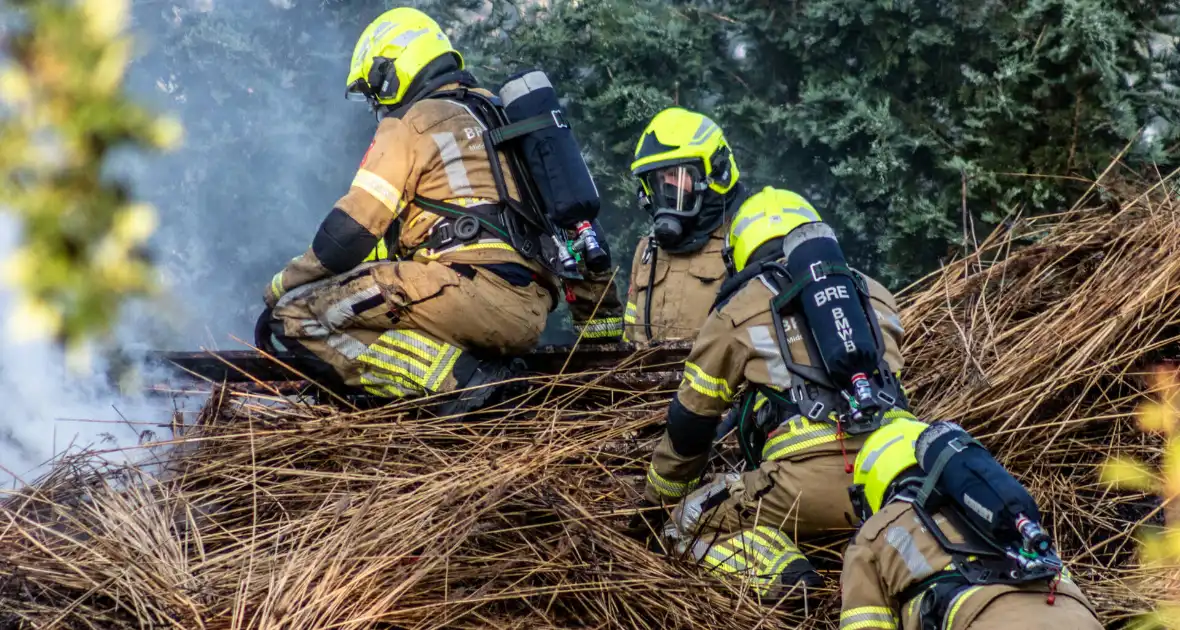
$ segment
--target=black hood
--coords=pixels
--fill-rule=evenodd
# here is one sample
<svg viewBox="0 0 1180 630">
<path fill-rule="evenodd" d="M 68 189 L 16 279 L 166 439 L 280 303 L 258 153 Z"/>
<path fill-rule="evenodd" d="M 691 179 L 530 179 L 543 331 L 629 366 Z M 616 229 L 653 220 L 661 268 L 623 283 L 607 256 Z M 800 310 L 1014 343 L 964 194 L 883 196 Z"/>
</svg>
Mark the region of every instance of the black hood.
<svg viewBox="0 0 1180 630">
<path fill-rule="evenodd" d="M 465 87 L 477 87 L 478 83 L 474 76 L 467 71 L 459 69 L 458 63 L 452 55 L 443 55 L 428 64 L 412 81 L 401 103 L 391 107 L 383 106 L 378 107 L 377 115 L 379 120 L 388 117 L 401 117 L 413 105 L 445 85 L 457 83 Z"/>
</svg>

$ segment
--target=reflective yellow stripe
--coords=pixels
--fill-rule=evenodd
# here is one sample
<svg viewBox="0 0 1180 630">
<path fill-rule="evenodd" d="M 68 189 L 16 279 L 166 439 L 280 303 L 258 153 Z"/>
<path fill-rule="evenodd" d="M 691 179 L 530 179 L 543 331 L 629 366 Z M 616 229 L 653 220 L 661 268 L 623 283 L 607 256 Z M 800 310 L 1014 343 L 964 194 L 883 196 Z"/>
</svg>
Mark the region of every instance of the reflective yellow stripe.
<svg viewBox="0 0 1180 630">
<path fill-rule="evenodd" d="M 727 403 L 732 402 L 732 390 L 724 379 L 712 376 L 708 374 L 696 364 L 691 362 L 685 362 L 684 379 L 694 390 L 706 396 L 719 399 Z"/>
<path fill-rule="evenodd" d="M 983 586 L 974 586 L 960 593 L 953 601 L 950 609 L 947 615 L 945 623 L 942 627 L 948 630 L 953 629 L 954 619 L 956 614 L 963 604 L 968 598 Z"/>
<path fill-rule="evenodd" d="M 762 454 L 763 461 L 773 461 L 792 454 L 820 445 L 837 441 L 837 428 L 827 423 L 815 422 L 802 421 L 801 426 L 792 421 L 789 425 L 790 429 L 774 436 L 765 445 Z"/>
<path fill-rule="evenodd" d="M 892 620 L 892 611 L 890 608 L 881 606 L 864 606 L 850 609 L 842 612 L 840 617 L 841 621 L 857 615 L 866 614 L 875 614 L 889 616 Z"/>
<path fill-rule="evenodd" d="M 638 312 L 636 304 L 632 302 L 628 302 L 626 305 L 626 309 L 624 317 L 626 323 L 633 324 L 637 323 L 637 316 Z"/>
<path fill-rule="evenodd" d="M 437 393 L 453 369 L 462 352 L 458 347 L 436 341 L 420 333 L 407 330 L 393 330 L 385 333 L 362 354 L 358 357 L 358 361 L 376 369 L 361 374 L 362 385 L 373 386 L 377 389 L 388 388 L 400 392 L 399 396 L 406 396 L 410 392 Z"/>
<path fill-rule="evenodd" d="M 918 595 L 912 598 L 907 607 L 908 609 L 907 616 L 912 617 L 917 613 L 917 608 L 927 591 L 924 590 Z"/>
<path fill-rule="evenodd" d="M 699 481 L 699 477 L 687 482 L 677 482 L 669 480 L 660 475 L 655 469 L 654 463 L 649 466 L 647 477 L 647 481 L 662 495 L 672 498 L 680 498 L 689 494 Z"/>
<path fill-rule="evenodd" d="M 380 260 L 387 260 L 389 257 L 388 248 L 385 239 L 380 239 L 375 247 L 365 259 L 364 262 L 368 262 Z"/>
<path fill-rule="evenodd" d="M 402 208 L 401 199 L 401 193 L 389 182 L 380 176 L 368 170 L 360 169 L 354 178 L 352 185 L 368 193 L 388 209 L 395 217 L 400 214 Z"/>
<path fill-rule="evenodd" d="M 457 252 L 490 249 L 496 249 L 516 252 L 516 250 L 510 245 L 501 241 L 488 240 L 486 241 L 463 245 L 459 245 L 445 249 L 435 250 L 424 250 L 415 255 L 428 260 L 435 260 L 444 255 Z"/>
<path fill-rule="evenodd" d="M 840 630 L 859 630 L 871 628 L 886 630 L 894 630 L 897 626 L 892 610 L 886 607 L 874 606 L 864 606 L 850 609 L 842 612 L 840 619 Z"/>
<path fill-rule="evenodd" d="M 617 317 L 613 318 L 604 318 L 588 320 L 585 324 L 575 325 L 575 329 L 583 338 L 594 338 L 613 337 L 622 333 L 623 329 L 623 319 Z"/>
<path fill-rule="evenodd" d="M 499 203 L 496 200 L 487 198 L 467 196 L 468 197 L 457 197 L 446 199 L 443 202 L 468 208 L 480 205 L 486 205 Z"/>
<path fill-rule="evenodd" d="M 273 295 L 277 298 L 282 296 L 284 292 L 282 278 L 283 274 L 282 270 L 273 276 L 271 284 L 271 290 Z"/>
</svg>

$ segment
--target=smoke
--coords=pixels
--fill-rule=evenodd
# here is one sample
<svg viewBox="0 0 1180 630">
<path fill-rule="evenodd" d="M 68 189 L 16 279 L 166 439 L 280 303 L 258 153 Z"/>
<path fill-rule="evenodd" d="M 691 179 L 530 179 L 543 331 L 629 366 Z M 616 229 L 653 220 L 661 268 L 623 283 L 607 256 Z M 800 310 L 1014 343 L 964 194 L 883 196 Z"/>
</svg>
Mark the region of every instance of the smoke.
<svg viewBox="0 0 1180 630">
<path fill-rule="evenodd" d="M 270 0 L 264 3 L 235 0 L 133 0 L 133 25 L 138 54 L 126 77 L 130 91 L 149 108 L 177 116 L 187 130 L 184 147 L 167 156 L 121 153 L 109 165 L 109 175 L 131 183 L 135 196 L 155 205 L 160 227 L 149 244 L 165 290 L 157 299 L 127 304 L 114 334 L 119 353 L 133 356 L 145 350 L 244 349 L 235 338 L 249 342 L 270 277 L 307 248 L 320 221 L 346 191 L 377 125 L 366 106 L 344 100 L 345 79 L 354 43 L 366 25 L 393 3 L 356 0 Z M 88 375 L 67 372 L 59 352 L 48 344 L 14 345 L 8 338 L 0 342 L 0 396 L 6 402 L 0 420 L 0 465 L 27 480 L 67 444 L 134 445 L 143 430 L 170 422 L 173 403 L 112 385 L 107 362 L 99 361 Z M 463 8 L 461 3 L 427 0 L 413 4 L 441 18 Z M 19 226 L 0 222 L 0 259 L 13 247 Z M 544 340 L 552 343 L 565 325 L 558 311 Z M 12 303 L 6 287 L 0 295 L 0 316 L 7 318 Z M 143 378 L 151 383 L 164 376 L 151 372 Z"/>
<path fill-rule="evenodd" d="M 307 247 L 319 221 L 346 190 L 376 125 L 364 107 L 344 101 L 344 76 L 356 35 L 382 8 L 371 3 L 272 1 L 264 3 L 217 0 L 134 0 L 133 27 L 139 54 L 127 76 L 130 91 L 149 107 L 178 117 L 186 128 L 186 145 L 165 157 L 122 152 L 108 165 L 109 176 L 128 181 L 137 197 L 156 205 L 160 227 L 149 244 L 165 290 L 157 299 L 127 304 L 113 338 L 120 355 L 133 356 L 145 350 L 243 349 L 233 337 L 250 341 L 255 317 L 262 307 L 262 293 L 272 274 Z M 47 342 L 17 342 L 4 331 L 0 336 L 0 484 L 7 485 L 9 474 L 26 483 L 45 471 L 45 465 L 70 447 L 111 450 L 110 459 L 123 459 L 122 447 L 134 447 L 152 431 L 165 438 L 175 403 L 165 398 L 144 396 L 142 388 L 119 388 L 111 379 L 113 362 L 99 353 L 87 372 L 69 371 L 60 350 Z M 0 260 L 8 255 L 19 238 L 20 224 L 0 213 Z M 13 309 L 12 289 L 0 286 L 0 317 L 7 321 Z M 164 377 L 159 371 L 142 373 L 143 386 Z M 200 401 L 191 399 L 186 409 L 193 411 Z"/>
</svg>

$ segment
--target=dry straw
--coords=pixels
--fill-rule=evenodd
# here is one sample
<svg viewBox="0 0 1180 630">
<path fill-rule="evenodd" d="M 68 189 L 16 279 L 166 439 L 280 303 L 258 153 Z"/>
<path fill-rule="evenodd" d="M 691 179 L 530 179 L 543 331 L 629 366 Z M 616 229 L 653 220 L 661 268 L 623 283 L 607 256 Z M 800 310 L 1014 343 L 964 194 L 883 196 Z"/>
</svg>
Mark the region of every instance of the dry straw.
<svg viewBox="0 0 1180 630">
<path fill-rule="evenodd" d="M 837 566 L 826 572 L 831 586 L 811 612 L 762 606 L 740 582 L 721 582 L 692 567 L 656 556 L 621 533 L 632 512 L 668 392 L 629 393 L 593 380 L 554 377 L 538 380 L 533 394 L 462 422 L 428 417 L 407 406 L 352 412 L 217 388 L 195 425 L 166 445 L 165 463 L 134 467 L 107 465 L 95 451 L 62 459 L 49 475 L 6 498 L 0 511 L 0 628 L 437 628 L 835 628 Z M 905 302 L 907 382 L 921 415 L 961 421 L 985 440 L 1037 495 L 1076 573 L 1109 622 L 1146 610 L 1162 576 L 1138 565 L 1133 528 L 1156 517 L 1159 504 L 1144 496 L 1111 493 L 1098 483 L 1097 466 L 1112 453 L 1153 457 L 1160 444 L 1130 429 L 1147 368 L 1173 350 L 1180 310 L 1180 224 L 1171 202 L 1156 189 L 1118 207 L 1097 203 L 1056 216 L 1014 222 L 981 245 L 979 251 L 923 281 Z M 819 557 L 838 557 L 839 542 L 812 551 Z"/>
</svg>

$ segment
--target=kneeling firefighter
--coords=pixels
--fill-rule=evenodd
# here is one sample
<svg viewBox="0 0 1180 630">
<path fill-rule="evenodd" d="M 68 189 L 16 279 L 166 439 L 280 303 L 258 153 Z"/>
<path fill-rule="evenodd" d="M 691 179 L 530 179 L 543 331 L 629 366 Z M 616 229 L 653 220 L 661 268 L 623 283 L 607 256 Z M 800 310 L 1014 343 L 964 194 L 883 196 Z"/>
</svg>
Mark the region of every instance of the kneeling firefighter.
<svg viewBox="0 0 1180 630">
<path fill-rule="evenodd" d="M 514 76 L 495 94 L 479 88 L 436 21 L 414 8 L 397 8 L 380 15 L 361 35 L 353 55 L 346 94 L 352 100 L 367 101 L 376 113 L 379 127 L 349 190 L 322 222 L 309 249 L 274 276 L 265 293 L 274 336 L 292 352 L 316 356 L 332 368 L 314 376 L 330 387 L 361 388 L 380 397 L 408 398 L 453 391 L 500 379 L 510 371 L 503 356 L 526 352 L 536 344 L 561 292 L 561 279 L 580 278 L 565 237 L 575 231 L 592 236 L 600 198 L 548 78 L 537 70 Z M 596 317 L 614 318 L 620 335 L 622 310 L 613 285 L 580 292 L 592 304 L 581 312 L 587 315 L 606 291 Z M 453 399 L 442 406 L 448 414 L 482 403 L 491 389 L 484 387 L 462 402 Z"/>
<path fill-rule="evenodd" d="M 636 145 L 631 171 L 639 181 L 639 205 L 653 220 L 651 233 L 640 240 L 634 255 L 626 309 L 626 340 L 643 342 L 696 338 L 726 273 L 721 253 L 731 218 L 749 194 L 740 177 L 739 168 L 721 128 L 705 115 L 673 106 L 658 113 L 648 124 Z"/>
<path fill-rule="evenodd" d="M 953 423 L 898 420 L 870 435 L 855 462 L 854 483 L 848 490 L 863 525 L 844 554 L 841 629 L 920 630 L 1013 630 L 1051 628 L 1085 630 L 1102 628 L 1089 601 L 1070 577 L 1041 526 L 1039 509 L 1025 489 L 969 434 Z"/>
<path fill-rule="evenodd" d="M 806 535 L 851 528 L 854 521 L 846 490 L 852 479 L 851 461 L 870 431 L 899 417 L 910 417 L 899 380 L 901 331 L 894 299 L 883 287 L 869 289 L 860 273 L 848 267 L 832 231 L 804 198 L 792 192 L 767 188 L 747 199 L 734 218 L 725 243 L 725 263 L 730 272 L 686 362 L 683 380 L 669 408 L 666 433 L 656 449 L 646 478 L 645 503 L 663 505 L 682 500 L 661 528 L 662 509 L 644 510 L 631 526 L 636 530 L 659 529 L 667 546 L 721 572 L 745 574 L 763 598 L 778 600 L 796 585 L 815 586 L 822 581 L 787 533 Z M 722 475 L 694 492 L 706 465 L 717 422 L 736 400 L 738 436 L 746 459 L 746 473 Z"/>
</svg>

